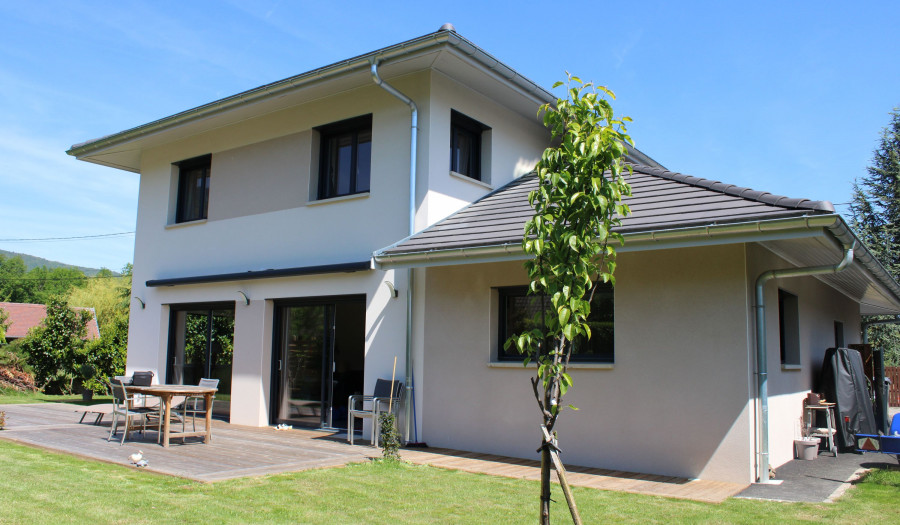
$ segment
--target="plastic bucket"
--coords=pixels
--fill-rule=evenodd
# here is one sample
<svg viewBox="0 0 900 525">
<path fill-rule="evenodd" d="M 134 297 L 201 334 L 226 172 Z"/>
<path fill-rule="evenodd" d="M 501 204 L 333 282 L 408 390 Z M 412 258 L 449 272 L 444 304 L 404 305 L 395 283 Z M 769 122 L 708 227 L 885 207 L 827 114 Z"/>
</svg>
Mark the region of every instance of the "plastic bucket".
<svg viewBox="0 0 900 525">
<path fill-rule="evenodd" d="M 816 459 L 818 452 L 819 440 L 805 439 L 800 440 L 794 440 L 795 454 L 795 458 L 803 460 L 812 460 Z"/>
</svg>

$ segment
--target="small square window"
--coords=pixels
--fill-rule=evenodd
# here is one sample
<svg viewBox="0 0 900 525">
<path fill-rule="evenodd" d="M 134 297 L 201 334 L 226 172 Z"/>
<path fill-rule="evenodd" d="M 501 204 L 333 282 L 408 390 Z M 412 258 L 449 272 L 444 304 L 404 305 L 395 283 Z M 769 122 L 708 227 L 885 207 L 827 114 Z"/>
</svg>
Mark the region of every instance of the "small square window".
<svg viewBox="0 0 900 525">
<path fill-rule="evenodd" d="M 540 310 L 549 311 L 552 307 L 549 297 L 544 297 L 528 294 L 528 287 L 499 288 L 498 361 L 522 361 L 523 357 L 516 349 L 511 347 L 507 350 L 503 348 L 506 341 L 510 336 L 534 328 L 536 323 L 540 323 Z M 591 338 L 587 340 L 580 338 L 575 341 L 575 347 L 571 357 L 571 362 L 589 362 L 610 363 L 614 362 L 614 289 L 610 283 L 598 283 L 591 304 L 591 312 L 587 319 L 591 330 Z"/>
<path fill-rule="evenodd" d="M 370 188 L 372 132 L 372 114 L 315 128 L 320 134 L 320 149 L 318 191 L 318 199 L 324 199 L 367 192 Z"/>
<path fill-rule="evenodd" d="M 800 365 L 799 309 L 799 302 L 797 296 L 783 290 L 778 289 L 780 349 L 781 359 L 782 365 Z"/>
<path fill-rule="evenodd" d="M 452 109 L 451 114 L 451 142 L 450 147 L 451 153 L 450 170 L 475 180 L 484 181 L 482 170 L 482 134 L 488 127 Z"/>
<path fill-rule="evenodd" d="M 208 204 L 210 177 L 211 154 L 174 163 L 178 168 L 178 186 L 176 219 L 177 223 L 206 219 L 208 212 Z"/>
</svg>

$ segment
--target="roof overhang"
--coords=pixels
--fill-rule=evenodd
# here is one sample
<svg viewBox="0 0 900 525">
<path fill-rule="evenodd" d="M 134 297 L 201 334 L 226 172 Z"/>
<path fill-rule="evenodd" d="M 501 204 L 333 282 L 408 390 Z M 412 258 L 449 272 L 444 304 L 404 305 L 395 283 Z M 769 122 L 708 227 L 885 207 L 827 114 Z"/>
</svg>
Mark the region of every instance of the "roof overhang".
<svg viewBox="0 0 900 525">
<path fill-rule="evenodd" d="M 144 282 L 147 287 L 165 287 L 240 281 L 275 278 L 306 276 L 340 273 L 348 273 L 372 270 L 372 264 L 370 260 L 363 261 L 299 267 L 215 274 L 155 279 Z"/>
<path fill-rule="evenodd" d="M 821 214 L 787 218 L 623 233 L 625 243 L 616 248 L 619 253 L 752 242 L 759 243 L 791 263 L 800 266 L 811 266 L 839 261 L 842 246 L 856 245 L 854 262 L 844 271 L 838 274 L 817 276 L 817 278 L 860 303 L 862 313 L 866 315 L 900 313 L 900 286 L 856 237 L 842 218 L 836 214 Z M 376 268 L 393 269 L 513 261 L 523 261 L 531 257 L 522 251 L 521 242 L 478 246 L 449 249 L 387 254 L 389 246 L 373 254 Z"/>
<path fill-rule="evenodd" d="M 118 133 L 72 146 L 67 153 L 81 160 L 139 173 L 142 150 L 192 136 L 276 111 L 372 84 L 369 69 L 371 63 L 378 61 L 382 77 L 388 79 L 431 68 L 444 73 L 522 114 L 534 119 L 537 105 L 556 102 L 556 98 L 549 92 L 504 64 L 468 40 L 452 31 L 439 31 L 256 88 Z"/>
</svg>

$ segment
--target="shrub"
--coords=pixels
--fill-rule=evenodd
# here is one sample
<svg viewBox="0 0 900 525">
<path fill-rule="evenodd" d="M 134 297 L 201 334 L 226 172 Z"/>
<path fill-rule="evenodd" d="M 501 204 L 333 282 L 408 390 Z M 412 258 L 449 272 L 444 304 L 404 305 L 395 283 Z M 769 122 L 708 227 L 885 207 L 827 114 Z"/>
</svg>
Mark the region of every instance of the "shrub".
<svg viewBox="0 0 900 525">
<path fill-rule="evenodd" d="M 399 435 L 396 426 L 396 419 L 394 414 L 390 413 L 384 413 L 379 416 L 380 432 L 381 441 L 383 448 L 383 459 L 391 461 L 396 461 L 400 460 L 399 452 L 400 442 Z"/>
</svg>

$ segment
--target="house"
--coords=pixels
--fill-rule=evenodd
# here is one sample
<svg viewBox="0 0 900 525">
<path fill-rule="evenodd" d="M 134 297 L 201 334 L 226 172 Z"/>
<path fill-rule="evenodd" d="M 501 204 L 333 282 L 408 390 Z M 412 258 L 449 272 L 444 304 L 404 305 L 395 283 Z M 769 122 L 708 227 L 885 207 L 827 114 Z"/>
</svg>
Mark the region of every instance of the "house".
<svg viewBox="0 0 900 525">
<path fill-rule="evenodd" d="M 0 309 L 8 314 L 6 334 L 7 342 L 23 338 L 27 335 L 29 330 L 40 325 L 46 316 L 46 305 L 38 304 L 0 302 Z M 101 338 L 95 312 L 93 308 L 76 307 L 74 310 L 90 312 L 91 317 L 86 326 L 87 332 L 86 339 L 91 340 Z"/>
<path fill-rule="evenodd" d="M 377 378 L 391 377 L 394 358 L 407 395 L 404 404 L 405 438 L 437 446 L 534 458 L 540 421 L 520 359 L 503 351 L 501 342 L 537 304 L 522 292 L 527 281 L 520 242 L 534 176 L 528 175 L 550 140 L 535 111 L 555 97 L 446 26 L 436 32 L 267 85 L 125 131 L 73 146 L 68 153 L 79 159 L 141 174 L 132 294 L 142 307 L 131 312 L 127 369 L 154 370 L 161 381 L 193 384 L 201 377 L 220 377 L 221 392 L 230 394 L 229 418 L 233 423 L 260 426 L 282 423 L 346 429 L 346 396 L 371 391 Z M 812 389 L 826 347 L 860 341 L 860 314 L 900 313 L 900 289 L 827 202 L 791 199 L 671 172 L 640 151 L 630 149 L 633 215 L 624 220 L 616 284 L 595 296 L 596 336 L 572 368 L 575 386 L 567 397 L 581 411 L 562 416 L 558 425 L 567 463 L 624 470 L 748 483 L 790 459 L 804 395 Z"/>
</svg>

